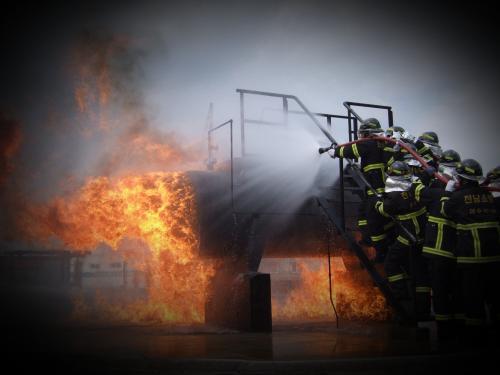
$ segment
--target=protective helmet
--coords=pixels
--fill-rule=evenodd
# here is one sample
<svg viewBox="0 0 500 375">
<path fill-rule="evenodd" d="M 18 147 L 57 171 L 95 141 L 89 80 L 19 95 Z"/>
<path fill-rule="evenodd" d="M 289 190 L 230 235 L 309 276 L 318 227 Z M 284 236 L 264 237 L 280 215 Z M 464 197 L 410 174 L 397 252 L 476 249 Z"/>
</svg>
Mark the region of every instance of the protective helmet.
<svg viewBox="0 0 500 375">
<path fill-rule="evenodd" d="M 427 131 L 429 132 L 424 132 L 418 139 L 426 145 L 430 150 L 435 158 L 439 159 L 440 158 L 442 154 L 442 150 L 440 145 L 439 144 L 439 139 L 436 133 L 431 131 Z"/>
<path fill-rule="evenodd" d="M 410 167 L 403 161 L 396 161 L 388 168 L 387 173 L 388 176 L 385 182 L 385 187 L 384 189 L 386 193 L 400 191 L 406 191 L 410 189 L 412 182 L 412 175 Z"/>
<path fill-rule="evenodd" d="M 406 130 L 400 126 L 396 126 L 392 127 L 389 127 L 385 132 L 386 137 L 397 138 L 399 139 L 401 137 L 395 136 L 395 133 L 399 133 L 400 136 Z"/>
<path fill-rule="evenodd" d="M 411 178 L 411 170 L 407 163 L 403 161 L 396 161 L 388 168 L 387 172 L 388 176 L 405 179 L 410 178 Z"/>
<path fill-rule="evenodd" d="M 488 172 L 486 178 L 491 181 L 495 180 L 500 179 L 500 165 L 496 167 Z"/>
<path fill-rule="evenodd" d="M 436 133 L 432 131 L 426 131 L 428 132 L 424 132 L 418 139 L 424 143 L 427 144 L 437 146 L 435 145 L 439 145 L 439 139 Z"/>
<path fill-rule="evenodd" d="M 460 155 L 454 150 L 451 149 L 444 151 L 440 159 L 440 163 L 443 165 L 448 166 L 456 166 L 458 162 L 462 161 L 461 160 Z"/>
<path fill-rule="evenodd" d="M 483 174 L 481 165 L 477 161 L 473 159 L 467 159 L 462 161 L 457 164 L 456 171 L 457 175 L 465 179 L 473 181 L 479 181 L 483 178 Z"/>
<path fill-rule="evenodd" d="M 407 152 L 405 153 L 404 154 L 403 159 L 409 167 L 413 167 L 417 168 L 422 167 L 421 163 L 416 159 L 414 157 L 411 153 Z M 416 148 L 414 144 L 410 143 L 406 145 L 412 149 L 412 150 L 416 152 Z"/>
<path fill-rule="evenodd" d="M 359 135 L 374 134 L 383 132 L 381 128 L 380 124 L 378 120 L 374 118 L 369 118 L 365 120 L 364 120 L 360 126 L 359 125 L 358 133 Z"/>
</svg>

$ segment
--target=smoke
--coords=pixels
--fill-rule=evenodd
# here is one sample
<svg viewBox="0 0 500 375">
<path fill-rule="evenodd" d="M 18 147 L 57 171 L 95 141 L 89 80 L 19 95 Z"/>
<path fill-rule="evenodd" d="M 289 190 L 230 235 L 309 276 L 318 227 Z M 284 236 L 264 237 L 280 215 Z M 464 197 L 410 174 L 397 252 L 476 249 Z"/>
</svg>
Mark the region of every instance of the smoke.
<svg viewBox="0 0 500 375">
<path fill-rule="evenodd" d="M 15 240 L 43 238 L 48 247 L 60 246 L 56 238 L 48 239 L 47 233 L 69 231 L 61 214 L 61 207 L 65 207 L 65 200 L 93 179 L 106 177 L 111 179 L 134 174 L 138 175 L 153 172 L 181 171 L 199 166 L 202 159 L 199 140 L 186 141 L 181 135 L 154 125 L 154 113 L 148 106 L 144 98 L 142 67 L 147 54 L 140 42 L 130 38 L 106 32 L 85 32 L 79 34 L 73 40 L 69 55 L 62 61 L 69 61 L 64 75 L 65 83 L 72 95 L 69 102 L 55 94 L 52 100 L 55 104 L 50 111 L 51 126 L 30 134 L 28 145 L 21 149 L 21 132 L 18 122 L 1 115 L 0 187 L 4 184 L 8 176 L 15 178 L 18 188 L 3 191 L 2 221 L 7 224 L 3 227 L 2 239 L 10 241 Z M 24 161 L 22 169 L 14 169 L 13 158 L 16 151 Z M 40 98 L 50 93 L 44 91 L 39 94 Z M 72 228 L 76 232 L 82 228 Z"/>
<path fill-rule="evenodd" d="M 111 5 L 98 7 L 83 5 L 76 9 L 68 5 L 55 12 L 49 7 L 38 7 L 39 13 L 23 14 L 23 23 L 35 25 L 8 36 L 6 56 L 18 56 L 21 61 L 12 58 L 0 72 L 6 83 L 2 101 L 18 101 L 22 122 L 26 125 L 23 146 L 18 152 L 25 162 L 21 186 L 26 196 L 47 199 L 76 190 L 91 176 L 116 177 L 127 173 L 191 169 L 201 165 L 199 134 L 209 101 L 214 103 L 216 124 L 233 117 L 238 124 L 238 96 L 233 92 L 236 87 L 296 94 L 314 111 L 346 114 L 340 103 L 345 100 L 393 105 L 396 121 L 416 135 L 427 130 L 437 130 L 445 148 L 455 148 L 465 157 L 474 157 L 481 161 L 485 170 L 499 163 L 494 152 L 498 139 L 494 130 L 496 88 L 498 80 L 494 27 L 498 22 L 483 22 L 484 10 L 440 7 L 421 3 L 410 7 L 364 2 L 354 4 L 337 1 L 305 3 L 301 2 L 218 2 L 211 4 L 189 1 L 164 4 L 131 4 L 118 8 Z M 317 164 L 330 162 L 326 156 L 318 159 L 315 149 L 319 138 L 308 139 L 299 135 L 289 142 L 280 142 L 287 137 L 286 129 L 283 134 L 259 133 L 256 143 L 261 143 L 269 167 L 246 174 L 256 184 L 268 179 L 285 194 L 292 190 L 302 194 L 317 176 Z M 21 172 L 9 158 L 2 157 L 1 181 Z M 334 126 L 335 138 L 346 141 L 346 123 Z M 49 121 L 56 124 L 48 130 L 40 125 Z M 165 50 L 166 45 L 169 53 L 159 56 L 156 52 Z M 481 105 L 481 111 L 470 110 Z M 239 137 L 236 129 L 236 151 Z"/>
<path fill-rule="evenodd" d="M 14 170 L 13 160 L 20 147 L 22 139 L 21 127 L 19 122 L 11 118 L 7 117 L 4 113 L 0 112 L 0 189 L 5 184 L 8 177 Z"/>
<path fill-rule="evenodd" d="M 142 77 L 142 66 L 147 54 L 138 41 L 119 36 L 104 34 L 91 34 L 87 32 L 80 36 L 73 55 L 73 69 L 78 75 L 75 93 L 75 102 L 82 132 L 94 141 L 96 136 L 102 138 L 98 152 L 99 156 L 95 163 L 95 170 L 90 174 L 109 176 L 131 172 L 163 171 L 184 169 L 201 158 L 196 151 L 198 145 L 196 141 L 189 144 L 173 131 L 164 131 L 151 125 L 153 115 L 147 105 L 144 97 Z"/>
<path fill-rule="evenodd" d="M 184 145 L 182 140 L 173 132 L 163 132 L 150 127 L 145 119 L 129 126 L 123 133 L 118 136 L 113 147 L 101 157 L 96 169 L 97 175 L 101 175 L 110 176 L 133 171 L 148 171 L 159 170 L 163 171 L 176 170 L 190 166 L 198 166 L 200 161 L 199 144 Z"/>
</svg>

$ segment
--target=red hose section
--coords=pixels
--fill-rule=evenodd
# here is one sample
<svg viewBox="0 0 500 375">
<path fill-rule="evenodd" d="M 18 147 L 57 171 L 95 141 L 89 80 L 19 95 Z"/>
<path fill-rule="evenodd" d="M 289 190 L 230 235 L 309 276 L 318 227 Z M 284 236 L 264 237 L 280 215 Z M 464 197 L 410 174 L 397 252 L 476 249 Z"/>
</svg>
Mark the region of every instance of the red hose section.
<svg viewBox="0 0 500 375">
<path fill-rule="evenodd" d="M 353 144 L 362 143 L 371 140 L 376 140 L 389 143 L 396 144 L 403 148 L 407 151 L 426 168 L 430 167 L 425 160 L 414 150 L 403 142 L 391 138 L 385 137 L 375 136 L 373 137 L 363 138 L 350 142 L 339 145 L 337 147 L 347 146 Z M 435 171 L 434 176 L 446 185 L 449 180 L 446 177 L 442 175 Z M 500 188 L 485 187 L 487 190 L 500 192 Z"/>
</svg>

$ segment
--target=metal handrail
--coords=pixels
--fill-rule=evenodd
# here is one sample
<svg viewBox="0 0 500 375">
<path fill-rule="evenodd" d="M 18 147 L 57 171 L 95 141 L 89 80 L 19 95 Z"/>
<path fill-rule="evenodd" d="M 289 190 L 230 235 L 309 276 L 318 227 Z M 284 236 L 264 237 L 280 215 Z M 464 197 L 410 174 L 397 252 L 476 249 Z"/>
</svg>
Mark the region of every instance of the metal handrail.
<svg viewBox="0 0 500 375">
<path fill-rule="evenodd" d="M 354 106 L 361 107 L 379 109 L 383 109 L 387 110 L 388 114 L 388 121 L 389 127 L 393 127 L 393 115 L 392 108 L 391 106 L 381 105 L 370 104 L 366 103 L 352 102 L 347 101 L 342 104 L 347 108 L 348 114 L 351 114 L 355 116 L 358 121 L 363 122 L 363 120 L 360 115 L 356 113 L 352 107 Z"/>
<path fill-rule="evenodd" d="M 233 153 L 233 119 L 231 119 L 213 128 L 208 130 L 208 134 L 209 154 L 208 158 L 209 162 L 213 159 L 211 154 L 213 147 L 211 147 L 212 141 L 211 137 L 211 133 L 229 124 L 230 128 L 230 180 L 231 202 L 231 208 L 234 213 L 234 163 L 233 158 L 234 160 Z"/>
<path fill-rule="evenodd" d="M 326 113 L 312 112 L 313 116 L 322 117 L 326 118 L 328 127 L 330 128 L 332 124 L 332 118 L 341 119 L 349 119 L 349 116 L 332 114 L 330 113 Z M 245 123 L 259 123 L 269 125 L 282 125 L 281 123 L 264 121 L 262 119 L 265 111 L 274 111 L 276 112 L 281 110 L 275 108 L 264 108 L 261 112 L 261 120 L 253 120 L 245 119 Z M 288 114 L 306 115 L 306 113 L 302 111 L 288 110 Z"/>
<path fill-rule="evenodd" d="M 278 97 L 284 99 L 294 100 L 299 106 L 308 116 L 315 124 L 320 130 L 332 143 L 335 141 L 331 134 L 323 127 L 315 117 L 311 111 L 302 103 L 298 97 L 292 95 L 269 92 L 258 91 L 254 90 L 236 89 L 236 92 L 240 93 L 241 113 L 241 122 L 242 144 L 242 152 L 244 155 L 244 124 L 246 121 L 244 117 L 243 95 L 248 94 L 265 96 Z"/>
<path fill-rule="evenodd" d="M 242 156 L 245 155 L 245 123 L 250 122 L 245 118 L 244 107 L 244 94 L 247 94 L 282 98 L 284 106 L 283 110 L 287 112 L 304 114 L 308 116 L 320 130 L 328 139 L 331 143 L 333 147 L 338 144 L 334 137 L 319 123 L 315 116 L 326 117 L 328 125 L 331 126 L 331 118 L 340 118 L 348 120 L 349 130 L 349 137 L 351 141 L 351 116 L 349 112 L 347 116 L 325 114 L 323 113 L 313 113 L 305 106 L 299 98 L 293 95 L 270 92 L 242 89 L 236 89 L 236 92 L 240 94 L 240 115 L 241 137 L 241 150 Z M 343 174 L 343 160 L 339 158 L 340 180 L 341 187 L 340 191 L 342 224 L 342 229 L 345 229 L 345 213 L 344 192 L 343 187 L 344 183 Z M 352 160 L 347 159 L 347 161 L 353 171 L 354 171 L 365 186 L 370 188 L 370 184 L 366 180 L 357 166 Z M 286 99 L 294 100 L 302 110 L 302 112 L 296 111 L 289 111 Z M 372 187 L 371 190 L 375 191 Z"/>
</svg>

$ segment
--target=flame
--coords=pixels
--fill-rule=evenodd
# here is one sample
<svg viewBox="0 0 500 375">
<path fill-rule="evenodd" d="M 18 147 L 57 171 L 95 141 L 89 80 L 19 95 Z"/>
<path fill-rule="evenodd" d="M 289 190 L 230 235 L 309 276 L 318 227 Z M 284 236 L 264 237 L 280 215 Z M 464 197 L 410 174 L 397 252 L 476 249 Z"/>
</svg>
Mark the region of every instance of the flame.
<svg viewBox="0 0 500 375">
<path fill-rule="evenodd" d="M 130 125 L 118 138 L 115 143 L 101 159 L 97 168 L 99 175 L 116 175 L 123 171 L 143 171 L 147 170 L 156 171 L 161 170 L 163 171 L 172 169 L 177 170 L 182 167 L 184 169 L 195 169 L 201 165 L 199 152 L 200 144 L 194 144 L 188 145 L 172 132 L 162 132 L 150 127 L 146 121 L 139 121 Z"/>
<path fill-rule="evenodd" d="M 278 320 L 333 320 L 335 316 L 330 301 L 328 265 L 327 260 L 321 261 L 319 266 L 310 265 L 306 260 L 297 260 L 297 267 L 300 272 L 300 281 L 298 286 L 290 291 L 283 303 L 273 298 L 273 317 Z M 390 312 L 382 295 L 379 291 L 365 275 L 365 271 L 339 271 L 334 269 L 332 274 L 333 300 L 340 319 L 355 320 L 385 320 L 390 317 Z"/>
<path fill-rule="evenodd" d="M 196 230 L 196 209 L 192 187 L 186 174 L 178 173 L 153 173 L 127 176 L 112 180 L 106 177 L 100 177 L 90 180 L 78 191 L 68 197 L 55 199 L 48 205 L 34 208 L 20 225 L 27 230 L 26 236 L 37 241 L 43 240 L 47 242 L 55 235 L 65 246 L 76 250 L 93 249 L 102 242 L 117 250 L 121 240 L 128 238 L 139 238 L 147 244 L 151 254 L 143 263 L 143 267 L 149 274 L 148 301 L 119 305 L 108 303 L 102 299 L 99 304 L 106 316 L 116 319 L 139 322 L 150 321 L 181 323 L 203 322 L 207 286 L 214 273 L 214 263 L 197 257 L 198 241 Z M 77 306 L 77 315 L 85 317 L 85 310 L 81 302 Z"/>
</svg>

